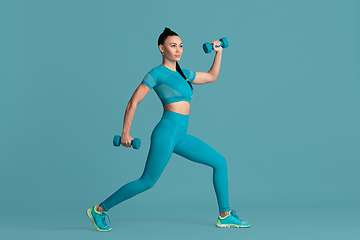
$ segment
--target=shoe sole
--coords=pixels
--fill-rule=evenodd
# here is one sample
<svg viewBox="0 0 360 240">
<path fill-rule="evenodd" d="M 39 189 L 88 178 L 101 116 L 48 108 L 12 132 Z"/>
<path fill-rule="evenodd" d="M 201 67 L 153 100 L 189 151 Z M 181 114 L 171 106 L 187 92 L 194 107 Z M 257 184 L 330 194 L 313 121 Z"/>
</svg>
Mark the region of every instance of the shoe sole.
<svg viewBox="0 0 360 240">
<path fill-rule="evenodd" d="M 96 230 L 102 232 L 107 232 L 111 230 L 113 229 L 111 228 L 108 230 L 103 230 L 99 229 L 95 223 L 95 222 L 92 217 L 90 211 L 91 213 L 91 209 L 92 208 L 88 209 L 86 213 L 87 213 L 87 215 L 93 223 L 95 227 Z"/>
<path fill-rule="evenodd" d="M 250 226 L 240 225 L 227 225 L 225 224 L 223 225 L 216 223 L 216 226 L 222 228 L 248 228 L 251 226 L 249 225 Z"/>
</svg>

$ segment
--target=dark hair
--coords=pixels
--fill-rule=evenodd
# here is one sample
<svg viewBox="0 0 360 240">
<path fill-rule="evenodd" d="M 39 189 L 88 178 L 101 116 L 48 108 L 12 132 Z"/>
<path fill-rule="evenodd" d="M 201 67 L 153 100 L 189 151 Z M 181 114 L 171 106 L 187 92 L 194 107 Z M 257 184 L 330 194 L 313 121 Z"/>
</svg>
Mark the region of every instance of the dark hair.
<svg viewBox="0 0 360 240">
<path fill-rule="evenodd" d="M 179 36 L 179 35 L 170 29 L 166 27 L 162 33 L 160 35 L 158 39 L 158 46 L 161 45 L 163 45 L 165 41 L 168 36 Z M 185 80 L 187 81 L 193 91 L 193 89 L 192 84 L 190 83 L 184 74 L 179 64 L 176 61 L 176 69 Z"/>
</svg>

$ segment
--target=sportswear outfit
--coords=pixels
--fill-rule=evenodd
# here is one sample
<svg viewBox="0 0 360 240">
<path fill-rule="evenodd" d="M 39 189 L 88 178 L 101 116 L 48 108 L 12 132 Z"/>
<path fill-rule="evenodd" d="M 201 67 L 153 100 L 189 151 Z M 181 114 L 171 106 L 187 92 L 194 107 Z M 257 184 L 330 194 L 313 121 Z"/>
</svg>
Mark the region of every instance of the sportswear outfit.
<svg viewBox="0 0 360 240">
<path fill-rule="evenodd" d="M 172 153 L 179 155 L 192 161 L 206 165 L 213 168 L 213 183 L 218 203 L 219 212 L 225 212 L 230 211 L 228 193 L 228 185 L 227 166 L 226 159 L 219 153 L 210 146 L 201 140 L 191 135 L 187 134 L 189 115 L 185 115 L 166 110 L 164 110 L 163 116 L 152 132 L 150 147 L 144 171 L 140 178 L 126 184 L 101 203 L 102 208 L 107 211 L 116 205 L 128 199 L 153 187 L 161 175 L 170 159 Z M 162 65 L 152 69 L 144 78 L 142 82 L 151 89 L 153 88 L 164 105 L 175 102 L 184 101 L 190 102 L 192 98 L 192 89 L 179 72 L 173 71 Z M 196 76 L 195 72 L 189 71 L 183 68 L 183 72 L 189 82 L 193 82 Z"/>
</svg>

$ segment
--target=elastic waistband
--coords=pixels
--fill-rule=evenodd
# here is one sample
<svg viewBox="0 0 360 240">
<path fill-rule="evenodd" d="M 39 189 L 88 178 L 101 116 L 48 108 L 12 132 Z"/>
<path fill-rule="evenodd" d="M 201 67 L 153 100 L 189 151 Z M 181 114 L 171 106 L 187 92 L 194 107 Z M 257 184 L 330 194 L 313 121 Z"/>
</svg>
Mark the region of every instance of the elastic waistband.
<svg viewBox="0 0 360 240">
<path fill-rule="evenodd" d="M 176 123 L 180 125 L 186 126 L 187 128 L 189 117 L 189 115 L 185 115 L 178 113 L 167 110 L 164 110 L 162 119 L 163 118 L 165 118 L 170 119 Z"/>
<path fill-rule="evenodd" d="M 163 115 L 164 116 L 171 116 L 184 119 L 188 119 L 189 117 L 189 115 L 186 115 L 182 114 L 167 110 L 164 110 Z"/>
</svg>

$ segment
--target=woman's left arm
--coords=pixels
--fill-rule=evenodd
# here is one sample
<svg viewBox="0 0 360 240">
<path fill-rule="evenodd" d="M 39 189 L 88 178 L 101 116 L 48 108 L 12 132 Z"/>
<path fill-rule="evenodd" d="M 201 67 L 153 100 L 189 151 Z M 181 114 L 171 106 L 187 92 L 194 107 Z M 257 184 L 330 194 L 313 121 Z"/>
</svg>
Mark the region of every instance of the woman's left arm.
<svg viewBox="0 0 360 240">
<path fill-rule="evenodd" d="M 222 54 L 222 47 L 214 47 L 214 45 L 220 45 L 220 41 L 214 41 L 210 43 L 213 44 L 213 49 L 216 53 L 213 63 L 210 69 L 207 73 L 203 72 L 196 72 L 196 76 L 192 84 L 198 85 L 200 84 L 204 84 L 216 81 L 220 71 L 221 62 Z"/>
</svg>

